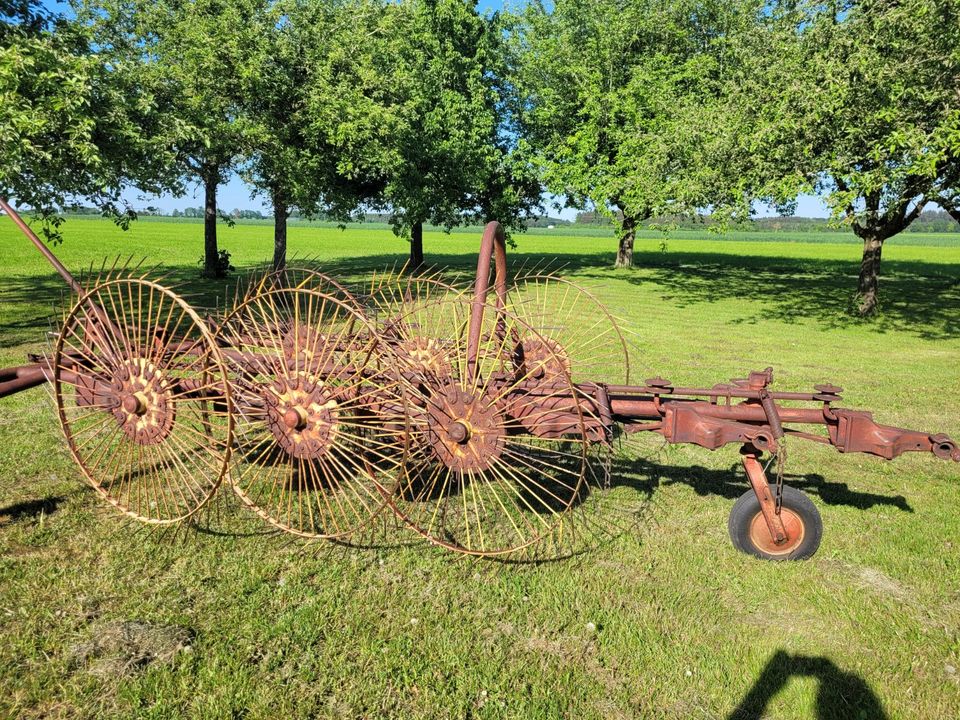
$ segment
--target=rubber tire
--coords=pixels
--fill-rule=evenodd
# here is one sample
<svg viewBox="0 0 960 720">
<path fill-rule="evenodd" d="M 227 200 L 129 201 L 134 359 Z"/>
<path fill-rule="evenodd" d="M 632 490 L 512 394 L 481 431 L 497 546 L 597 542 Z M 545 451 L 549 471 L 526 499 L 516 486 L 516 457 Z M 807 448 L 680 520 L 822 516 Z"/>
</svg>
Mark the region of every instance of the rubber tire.
<svg viewBox="0 0 960 720">
<path fill-rule="evenodd" d="M 750 538 L 750 527 L 755 516 L 761 512 L 760 504 L 752 488 L 743 494 L 734 504 L 728 519 L 728 531 L 734 547 L 743 552 L 765 560 L 801 560 L 810 558 L 816 553 L 820 545 L 823 527 L 820 513 L 807 495 L 797 489 L 787 486 L 782 487 L 782 507 L 786 508 L 798 515 L 804 525 L 804 537 L 800 544 L 789 554 L 781 555 L 771 555 L 758 548 Z M 776 485 L 770 485 L 770 494 L 776 497 Z"/>
</svg>

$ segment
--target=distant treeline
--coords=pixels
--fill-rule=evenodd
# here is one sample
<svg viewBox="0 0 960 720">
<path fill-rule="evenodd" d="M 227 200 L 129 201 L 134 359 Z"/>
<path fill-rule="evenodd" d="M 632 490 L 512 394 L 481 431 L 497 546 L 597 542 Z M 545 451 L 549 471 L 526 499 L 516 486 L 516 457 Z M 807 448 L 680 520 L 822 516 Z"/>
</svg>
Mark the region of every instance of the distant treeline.
<svg viewBox="0 0 960 720">
<path fill-rule="evenodd" d="M 740 231 L 773 232 L 836 232 L 838 227 L 825 218 L 778 216 L 753 219 L 747 222 L 734 224 L 731 228 Z M 951 233 L 960 232 L 960 224 L 944 211 L 924 211 L 921 216 L 906 228 L 905 232 L 926 233 Z M 710 216 L 702 215 L 694 217 L 656 217 L 643 222 L 639 225 L 646 229 L 668 228 L 691 229 L 705 229 L 716 223 Z M 609 216 L 596 212 L 583 212 L 576 215 L 575 225 L 608 226 L 611 221 Z"/>
<path fill-rule="evenodd" d="M 155 207 L 149 206 L 136 210 L 136 215 L 149 217 L 204 218 L 204 207 L 189 207 L 170 211 Z M 251 209 L 235 209 L 229 212 L 222 213 L 222 216 L 235 220 L 273 220 L 272 213 Z M 567 220 L 545 216 L 527 219 L 524 226 L 544 228 L 554 226 L 569 226 L 574 224 Z M 77 205 L 69 208 L 66 214 L 89 216 L 102 214 L 98 208 Z M 386 213 L 366 213 L 358 221 L 374 223 L 390 223 L 391 215 Z M 293 209 L 290 214 L 290 219 L 295 220 L 304 218 L 298 210 Z M 328 221 L 335 222 L 337 218 L 329 218 L 321 214 L 311 219 L 321 221 Z"/>
<path fill-rule="evenodd" d="M 733 224 L 729 229 L 744 232 L 836 232 L 838 228 L 826 218 L 817 218 L 786 216 L 754 218 L 748 222 Z M 916 233 L 960 233 L 960 225 L 946 211 L 924 211 L 905 231 Z M 606 227 L 612 222 L 608 215 L 592 211 L 578 213 L 574 222 L 558 218 L 545 216 L 529 219 L 525 222 L 526 227 L 537 228 L 572 226 L 589 226 Z M 707 214 L 693 217 L 655 217 L 641 223 L 640 227 L 646 229 L 673 229 L 704 230 L 717 222 Z M 204 207 L 191 207 L 169 211 L 154 207 L 147 207 L 137 210 L 137 215 L 180 218 L 204 218 Z M 273 215 L 252 209 L 235 209 L 222 215 L 235 220 L 271 220 Z M 360 221 L 374 223 L 390 223 L 389 213 L 365 213 Z M 101 215 L 101 210 L 91 207 L 75 206 L 70 208 L 68 214 L 79 215 Z M 290 220 L 302 219 L 300 212 L 293 209 Z M 319 216 L 311 219 L 321 221 L 334 221 L 336 219 Z"/>
</svg>

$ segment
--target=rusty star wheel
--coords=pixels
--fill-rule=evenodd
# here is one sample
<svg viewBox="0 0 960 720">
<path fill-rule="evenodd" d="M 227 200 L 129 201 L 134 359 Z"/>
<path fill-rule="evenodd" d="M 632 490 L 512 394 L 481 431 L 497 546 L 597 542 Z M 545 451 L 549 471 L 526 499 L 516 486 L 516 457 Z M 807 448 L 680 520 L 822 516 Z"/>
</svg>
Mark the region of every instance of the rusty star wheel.
<svg viewBox="0 0 960 720">
<path fill-rule="evenodd" d="M 562 531 L 565 515 L 577 503 L 584 480 L 589 432 L 575 389 L 565 372 L 547 374 L 546 367 L 562 363 L 543 338 L 511 314 L 488 307 L 479 325 L 473 326 L 470 300 L 453 298 L 420 305 L 394 324 L 402 348 L 409 335 L 418 338 L 443 338 L 429 364 L 401 352 L 397 355 L 407 384 L 410 440 L 401 481 L 393 490 L 393 510 L 414 529 L 435 544 L 467 554 L 499 555 L 520 550 Z M 520 337 L 543 341 L 545 349 L 540 358 L 524 357 Z M 471 348 L 471 330 L 477 346 Z"/>
<path fill-rule="evenodd" d="M 367 314 L 375 323 L 379 333 L 396 354 L 404 359 L 406 364 L 434 372 L 450 374 L 451 369 L 446 355 L 449 344 L 446 338 L 434 337 L 418 331 L 415 314 L 422 308 L 443 301 L 462 297 L 466 291 L 465 287 L 444 281 L 437 275 L 408 275 L 391 272 L 385 272 L 376 277 L 371 287 L 372 292 L 363 299 Z"/>
<path fill-rule="evenodd" d="M 232 434 L 231 405 L 223 360 L 206 325 L 187 303 L 170 290 L 142 278 L 113 278 L 92 286 L 69 311 L 57 341 L 53 364 L 54 388 L 59 416 L 72 455 L 95 490 L 123 513 L 146 523 L 169 524 L 188 518 L 207 503 L 219 485 L 227 470 Z"/>
<path fill-rule="evenodd" d="M 537 332 L 541 339 L 523 338 L 525 354 L 532 357 L 555 358 L 544 366 L 548 374 L 565 372 L 590 396 L 596 396 L 596 384 L 629 385 L 630 365 L 627 345 L 616 319 L 594 295 L 571 281 L 549 274 L 534 271 L 517 277 L 507 297 L 508 308 Z M 591 447 L 589 485 L 598 488 L 608 488 L 614 455 L 613 431 Z M 584 409 L 589 424 L 600 419 L 590 416 L 591 409 Z"/>
<path fill-rule="evenodd" d="M 346 301 L 315 290 L 297 287 L 270 289 L 242 301 L 223 322 L 217 339 L 230 348 L 225 352 L 236 410 L 236 446 L 231 473 L 234 489 L 243 501 L 274 526 L 302 537 L 345 538 L 370 523 L 386 503 L 382 483 L 392 484 L 403 455 L 405 412 L 399 381 L 384 372 L 396 363 L 383 359 L 381 343 L 359 311 Z"/>
<path fill-rule="evenodd" d="M 541 336 L 542 341 L 524 340 L 528 354 L 540 354 L 557 358 L 559 366 L 568 372 L 574 382 L 605 382 L 611 384 L 629 384 L 629 356 L 626 342 L 615 318 L 593 294 L 572 282 L 550 274 L 532 273 L 517 277 L 508 296 L 508 308 Z M 540 345 L 543 340 L 549 347 L 549 351 Z"/>
</svg>

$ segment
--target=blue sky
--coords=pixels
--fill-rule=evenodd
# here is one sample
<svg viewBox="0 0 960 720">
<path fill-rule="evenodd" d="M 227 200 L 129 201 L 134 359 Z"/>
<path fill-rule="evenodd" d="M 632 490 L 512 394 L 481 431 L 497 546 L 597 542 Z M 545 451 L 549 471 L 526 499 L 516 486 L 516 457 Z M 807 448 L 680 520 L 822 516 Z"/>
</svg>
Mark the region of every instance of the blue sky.
<svg viewBox="0 0 960 720">
<path fill-rule="evenodd" d="M 266 212 L 270 211 L 269 204 L 262 197 L 251 197 L 251 188 L 235 176 L 218 189 L 218 204 L 221 209 L 229 212 L 235 208 L 246 209 L 260 209 Z M 175 198 L 171 195 L 153 196 L 146 196 L 135 190 L 129 190 L 124 197 L 137 208 L 155 206 L 167 211 L 203 204 L 203 187 L 191 185 L 184 196 Z M 801 196 L 798 200 L 796 215 L 810 217 L 827 217 L 829 213 L 824 202 L 817 196 Z M 482 12 L 499 10 L 506 6 L 516 7 L 521 3 L 517 0 L 504 2 L 503 0 L 479 0 L 478 7 Z M 548 213 L 552 216 L 572 220 L 578 211 L 571 209 L 557 211 L 551 207 L 550 198 L 544 197 Z M 63 12 L 68 10 L 66 4 L 50 0 L 44 0 L 43 5 L 51 9 Z M 776 214 L 771 210 L 758 208 L 758 216 L 767 216 Z"/>
</svg>

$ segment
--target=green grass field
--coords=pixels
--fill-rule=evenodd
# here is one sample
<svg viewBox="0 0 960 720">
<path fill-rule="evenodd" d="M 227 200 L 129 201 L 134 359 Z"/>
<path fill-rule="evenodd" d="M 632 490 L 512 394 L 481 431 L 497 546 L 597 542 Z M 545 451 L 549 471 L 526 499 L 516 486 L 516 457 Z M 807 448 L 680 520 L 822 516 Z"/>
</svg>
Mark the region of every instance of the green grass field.
<svg viewBox="0 0 960 720">
<path fill-rule="evenodd" d="M 891 462 L 792 442 L 786 482 L 809 493 L 825 519 L 823 545 L 810 562 L 767 564 L 733 551 L 725 524 L 733 500 L 747 489 L 735 445 L 715 452 L 640 437 L 617 453 L 613 486 L 580 518 L 594 540 L 586 552 L 551 562 L 514 564 L 458 558 L 389 528 L 371 549 L 306 543 L 269 533 L 226 499 L 199 527 L 158 533 L 122 520 L 99 502 L 68 457 L 48 390 L 37 389 L 0 401 L 0 717 L 663 718 L 954 718 L 960 712 L 960 470 L 926 455 Z M 631 378 L 641 380 L 659 373 L 679 383 L 707 386 L 773 364 L 778 388 L 800 390 L 828 380 L 845 387 L 844 406 L 874 409 L 877 421 L 960 436 L 960 239 L 898 236 L 884 249 L 883 316 L 866 324 L 848 315 L 859 249 L 845 237 L 673 233 L 663 253 L 656 232 L 638 240 L 635 270 L 612 271 L 613 239 L 542 232 L 520 237 L 510 259 L 515 267 L 548 263 L 601 298 L 621 320 L 631 346 Z M 198 305 L 215 306 L 228 290 L 196 280 L 202 241 L 199 225 L 150 220 L 124 234 L 103 220 L 69 220 L 58 253 L 77 272 L 109 256 L 146 256 L 185 285 Z M 65 286 L 6 218 L 0 218 L 0 365 L 20 364 L 28 351 L 42 351 Z M 345 231 L 303 224 L 290 227 L 290 254 L 315 257 L 350 280 L 404 260 L 407 245 L 382 228 L 362 226 Z M 427 261 L 467 273 L 475 266 L 478 233 L 426 234 Z M 242 223 L 220 235 L 241 271 L 270 257 L 270 226 Z"/>
</svg>

